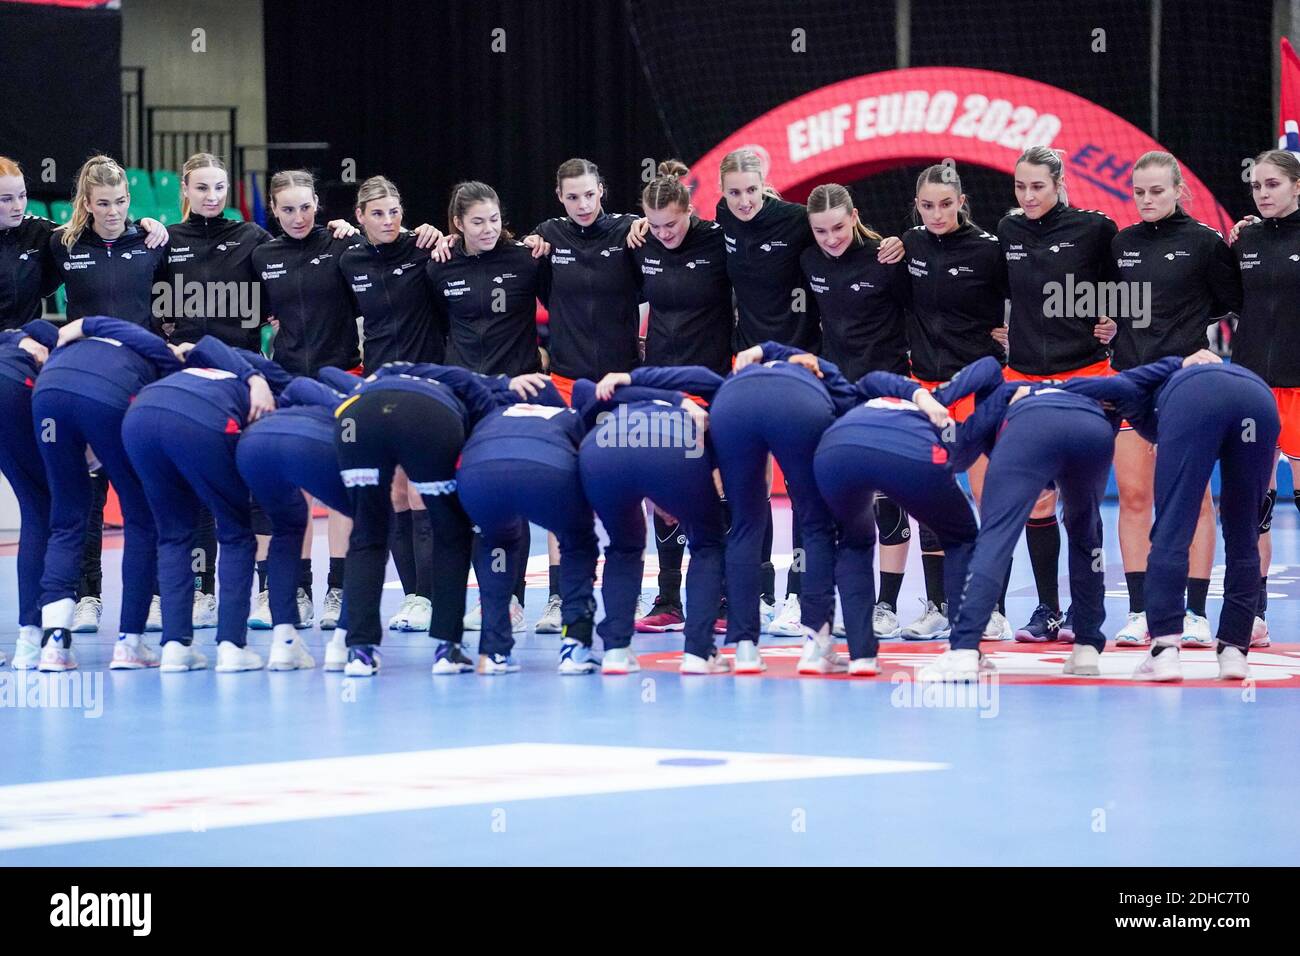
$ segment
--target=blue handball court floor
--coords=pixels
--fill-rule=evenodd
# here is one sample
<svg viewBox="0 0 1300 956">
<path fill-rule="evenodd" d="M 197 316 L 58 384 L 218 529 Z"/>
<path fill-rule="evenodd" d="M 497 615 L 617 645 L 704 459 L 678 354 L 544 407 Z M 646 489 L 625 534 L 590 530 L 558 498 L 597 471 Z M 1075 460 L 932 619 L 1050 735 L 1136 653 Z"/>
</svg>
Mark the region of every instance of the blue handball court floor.
<svg viewBox="0 0 1300 956">
<path fill-rule="evenodd" d="M 1252 681 L 1218 685 L 1212 651 L 1185 651 L 1183 686 L 1139 684 L 1128 679 L 1142 651 L 1107 650 L 1101 679 L 1062 679 L 1065 645 L 990 645 L 999 678 L 960 692 L 928 691 L 910 678 L 940 642 L 888 643 L 881 652 L 885 674 L 869 679 L 795 677 L 795 641 L 764 637 L 765 676 L 682 677 L 676 672 L 681 635 L 640 635 L 635 643 L 644 671 L 624 677 L 559 677 L 554 668 L 559 636 L 522 634 L 515 653 L 523 672 L 499 677 L 430 675 L 433 647 L 427 636 L 389 632 L 382 675 L 365 681 L 321 672 L 217 674 L 108 671 L 118 614 L 120 537 L 105 543 L 105 617 L 100 634 L 77 636 L 81 671 L 58 687 L 0 668 L 0 785 L 0 865 L 473 864 L 1223 865 L 1294 864 L 1300 853 L 1294 802 L 1300 783 L 1295 747 L 1300 717 L 1300 540 L 1294 508 L 1278 506 L 1269 614 L 1274 646 L 1251 654 Z M 1108 635 L 1122 624 L 1126 603 L 1112 504 L 1107 506 Z M 10 654 L 16 635 L 14 547 L 0 549 L 0 644 Z M 1013 626 L 1025 622 L 1036 600 L 1023 543 L 1015 561 L 1009 605 Z M 535 528 L 526 610 L 530 626 L 546 602 L 545 537 Z M 921 561 L 913 548 L 900 603 L 904 622 L 921 610 Z M 789 561 L 788 516 L 778 515 L 777 567 Z M 323 522 L 318 522 L 315 557 L 321 582 L 326 553 Z M 401 589 L 391 579 L 384 597 L 385 616 L 397 609 Z M 1221 563 L 1211 588 L 1211 623 L 1221 606 Z M 645 594 L 654 597 L 653 548 L 647 552 Z M 324 637 L 314 630 L 307 637 L 319 664 Z M 251 632 L 251 643 L 265 655 L 269 632 Z M 213 630 L 198 637 L 213 658 Z"/>
</svg>

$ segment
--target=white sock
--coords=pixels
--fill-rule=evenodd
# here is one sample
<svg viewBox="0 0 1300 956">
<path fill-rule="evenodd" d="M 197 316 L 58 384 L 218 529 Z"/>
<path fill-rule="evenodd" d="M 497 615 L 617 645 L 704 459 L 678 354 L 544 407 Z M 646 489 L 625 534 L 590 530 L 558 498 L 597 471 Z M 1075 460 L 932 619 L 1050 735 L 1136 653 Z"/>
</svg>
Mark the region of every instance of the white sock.
<svg viewBox="0 0 1300 956">
<path fill-rule="evenodd" d="M 331 638 L 330 643 L 335 644 L 346 644 L 346 638 L 347 634 L 346 629 L 340 628 L 336 628 L 332 637 Z"/>
<path fill-rule="evenodd" d="M 23 626 L 19 628 L 19 640 L 34 645 L 39 646 L 43 635 L 41 627 L 35 626 Z"/>
<path fill-rule="evenodd" d="M 291 642 L 296 636 L 296 628 L 291 624 L 280 624 L 273 627 L 273 642 L 278 641 Z"/>
<path fill-rule="evenodd" d="M 1182 635 L 1177 633 L 1176 635 L 1169 635 L 1154 637 L 1153 639 L 1155 644 L 1170 646 L 1178 646 L 1181 641 Z"/>
<path fill-rule="evenodd" d="M 123 633 L 119 635 L 119 641 L 125 642 L 128 647 L 135 648 L 140 645 L 142 634 Z"/>
<path fill-rule="evenodd" d="M 66 598 L 42 606 L 42 629 L 60 628 L 71 629 L 76 603 L 72 598 Z"/>
</svg>

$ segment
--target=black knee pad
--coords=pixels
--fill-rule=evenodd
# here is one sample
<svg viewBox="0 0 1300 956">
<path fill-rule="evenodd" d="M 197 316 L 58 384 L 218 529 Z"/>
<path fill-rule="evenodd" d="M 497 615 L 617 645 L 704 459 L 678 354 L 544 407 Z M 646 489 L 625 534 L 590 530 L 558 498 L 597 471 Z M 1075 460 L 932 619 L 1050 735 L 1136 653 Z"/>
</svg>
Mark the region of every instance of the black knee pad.
<svg viewBox="0 0 1300 956">
<path fill-rule="evenodd" d="M 271 536 L 273 532 L 272 524 L 270 518 L 260 506 L 254 501 L 250 506 L 250 523 L 254 534 L 258 535 Z M 309 515 L 309 524 L 311 519 Z"/>
<path fill-rule="evenodd" d="M 1261 505 L 1259 528 L 1260 533 L 1268 533 L 1271 529 L 1271 524 L 1276 498 L 1276 489 L 1270 489 L 1267 493 Z"/>
<path fill-rule="evenodd" d="M 907 515 L 899 505 L 886 496 L 878 495 L 874 503 L 876 521 L 879 532 L 879 543 L 883 546 L 904 544 L 911 538 L 911 530 Z"/>
<path fill-rule="evenodd" d="M 927 526 L 918 522 L 919 536 L 920 546 L 923 553 L 931 553 L 943 551 L 943 545 L 938 536 L 931 531 Z"/>
</svg>

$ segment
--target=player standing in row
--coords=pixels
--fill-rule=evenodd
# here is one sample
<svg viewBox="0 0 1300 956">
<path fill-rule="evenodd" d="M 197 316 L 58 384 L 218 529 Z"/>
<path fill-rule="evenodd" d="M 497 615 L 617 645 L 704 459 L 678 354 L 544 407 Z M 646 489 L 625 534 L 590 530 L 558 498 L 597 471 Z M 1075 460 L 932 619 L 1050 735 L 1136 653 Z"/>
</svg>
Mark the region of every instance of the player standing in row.
<svg viewBox="0 0 1300 956">
<path fill-rule="evenodd" d="M 657 178 L 645 186 L 641 199 L 647 229 L 645 243 L 632 251 L 640 272 L 642 293 L 650 307 L 645 342 L 645 364 L 652 366 L 700 365 L 724 377 L 730 371 L 734 320 L 731 285 L 727 273 L 723 226 L 697 217 L 684 179 L 689 169 L 676 159 L 659 163 Z M 678 631 L 685 627 L 681 591 L 686 532 L 677 521 L 669 521 L 659 509 L 652 509 L 659 567 L 657 596 L 646 614 L 636 621 L 636 630 L 648 632 Z M 718 621 L 725 619 L 725 600 L 718 614 Z"/>
<path fill-rule="evenodd" d="M 1011 306 L 1006 380 L 1036 382 L 1112 374 L 1106 345 L 1118 330 L 1115 320 L 1090 307 L 1079 315 L 1069 291 L 1115 280 L 1118 275 L 1110 245 L 1117 231 L 1115 223 L 1100 212 L 1078 209 L 1068 204 L 1061 155 L 1046 146 L 1031 146 L 1022 153 L 1014 166 L 1014 187 L 1019 209 L 1001 219 L 996 233 L 1006 259 Z M 1038 642 L 1072 639 L 1071 619 L 1060 614 L 1058 586 L 1060 543 L 1055 492 L 1044 491 L 1024 527 L 1039 600 L 1029 622 L 1015 632 L 1017 641 Z"/>
<path fill-rule="evenodd" d="M 1131 306 L 1145 298 L 1144 307 L 1121 319 L 1113 345 L 1112 366 L 1120 372 L 1170 356 L 1183 357 L 1208 347 L 1206 330 L 1213 317 L 1240 310 L 1241 300 L 1240 276 L 1232 252 L 1217 232 L 1189 216 L 1182 206 L 1189 197 L 1176 159 L 1167 152 L 1152 151 L 1139 158 L 1133 167 L 1133 197 L 1142 220 L 1120 231 L 1112 241 L 1112 253 Z M 1150 642 L 1143 592 L 1153 518 L 1156 448 L 1127 423 L 1117 435 L 1114 466 L 1120 501 L 1118 527 L 1129 598 L 1128 620 L 1115 635 L 1117 645 L 1143 646 Z M 1187 609 L 1182 641 L 1188 647 L 1213 647 L 1205 606 L 1215 549 L 1215 506 L 1206 486 L 1191 548 L 1191 575 L 1187 582 Z"/>
</svg>

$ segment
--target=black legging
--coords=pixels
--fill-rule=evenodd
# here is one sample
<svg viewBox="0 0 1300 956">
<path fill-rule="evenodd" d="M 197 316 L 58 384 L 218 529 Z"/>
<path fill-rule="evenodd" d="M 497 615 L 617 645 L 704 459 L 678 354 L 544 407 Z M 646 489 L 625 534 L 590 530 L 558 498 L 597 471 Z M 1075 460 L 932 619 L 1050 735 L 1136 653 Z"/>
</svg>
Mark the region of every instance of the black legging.
<svg viewBox="0 0 1300 956">
<path fill-rule="evenodd" d="M 345 573 L 344 600 L 349 609 L 348 646 L 380 644 L 383 632 L 379 612 L 387 561 L 391 486 L 395 469 L 400 464 L 425 503 L 434 536 L 431 637 L 459 643 L 462 635 L 466 588 L 471 555 L 472 526 L 455 493 L 455 467 L 466 437 L 461 417 L 439 399 L 406 389 L 384 388 L 364 393 L 339 413 L 336 441 L 340 469 L 352 503 L 354 521 Z"/>
</svg>

